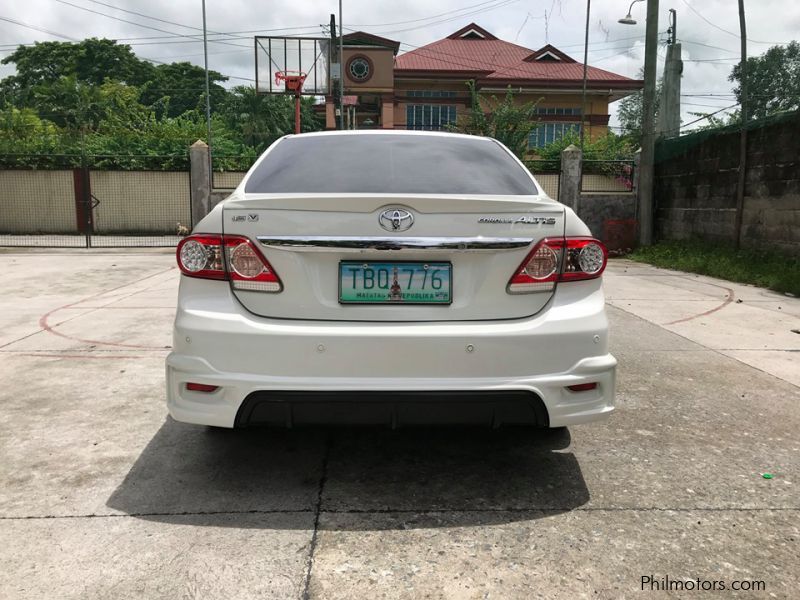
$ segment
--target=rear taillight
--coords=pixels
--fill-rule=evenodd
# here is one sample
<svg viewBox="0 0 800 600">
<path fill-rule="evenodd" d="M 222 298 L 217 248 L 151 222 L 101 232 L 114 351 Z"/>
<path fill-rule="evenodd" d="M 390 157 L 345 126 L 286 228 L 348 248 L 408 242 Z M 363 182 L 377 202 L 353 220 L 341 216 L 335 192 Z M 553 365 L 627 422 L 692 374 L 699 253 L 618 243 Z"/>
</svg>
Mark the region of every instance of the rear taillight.
<svg viewBox="0 0 800 600">
<path fill-rule="evenodd" d="M 232 286 L 236 289 L 248 291 L 279 292 L 283 289 L 280 280 L 272 267 L 260 252 L 248 238 L 240 236 L 223 236 L 227 269 L 229 278 L 232 282 Z"/>
<path fill-rule="evenodd" d="M 278 292 L 282 291 L 282 285 L 273 268 L 248 238 L 240 236 L 199 235 L 190 236 L 182 240 L 177 247 L 177 260 L 182 273 L 188 276 L 207 279 L 230 280 L 233 288 L 247 291 Z"/>
<path fill-rule="evenodd" d="M 572 281 L 592 279 L 600 277 L 607 263 L 607 249 L 601 242 L 593 238 L 577 237 L 568 238 L 548 238 L 540 241 L 526 257 L 509 282 L 506 290 L 510 293 L 527 293 L 552 291 L 558 281 Z"/>
<path fill-rule="evenodd" d="M 200 234 L 184 238 L 177 246 L 177 263 L 183 274 L 193 277 L 212 279 L 226 279 L 226 275 L 222 255 L 222 237 L 217 235 L 204 235 Z"/>
</svg>

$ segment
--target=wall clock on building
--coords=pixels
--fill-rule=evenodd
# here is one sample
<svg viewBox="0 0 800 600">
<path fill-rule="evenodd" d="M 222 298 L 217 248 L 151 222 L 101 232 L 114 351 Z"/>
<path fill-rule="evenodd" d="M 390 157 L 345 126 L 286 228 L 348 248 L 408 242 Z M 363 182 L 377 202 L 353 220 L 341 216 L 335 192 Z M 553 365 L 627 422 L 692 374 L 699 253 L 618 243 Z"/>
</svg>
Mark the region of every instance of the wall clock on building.
<svg viewBox="0 0 800 600">
<path fill-rule="evenodd" d="M 358 55 L 351 57 L 347 64 L 347 71 L 351 80 L 358 82 L 364 82 L 370 79 L 373 73 L 372 62 L 370 59 L 362 55 Z"/>
</svg>

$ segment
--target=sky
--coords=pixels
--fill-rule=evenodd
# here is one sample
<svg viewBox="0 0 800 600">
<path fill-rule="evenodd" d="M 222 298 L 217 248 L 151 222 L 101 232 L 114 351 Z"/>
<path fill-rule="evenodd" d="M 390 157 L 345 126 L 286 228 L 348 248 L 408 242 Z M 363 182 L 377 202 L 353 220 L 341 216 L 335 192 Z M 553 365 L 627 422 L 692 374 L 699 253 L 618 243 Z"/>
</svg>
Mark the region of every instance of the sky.
<svg viewBox="0 0 800 600">
<path fill-rule="evenodd" d="M 202 66 L 202 0 L 24 0 L 0 4 L 0 57 L 8 56 L 16 44 L 52 40 L 74 40 L 90 37 L 107 37 L 131 44 L 138 56 L 159 61 L 189 61 Z M 587 0 L 400 0 L 343 0 L 343 22 L 345 30 L 362 30 L 403 42 L 401 53 L 444 37 L 473 21 L 501 38 L 536 50 L 548 42 L 582 62 Z M 677 10 L 677 33 L 685 62 L 682 83 L 682 120 L 686 129 L 692 129 L 693 112 L 709 113 L 735 104 L 728 76 L 739 55 L 738 0 L 661 0 L 659 12 L 660 41 L 667 40 L 668 8 Z M 209 67 L 231 77 L 230 85 L 252 83 L 254 76 L 253 34 L 267 35 L 324 35 L 322 24 L 328 24 L 331 12 L 338 12 L 338 0 L 298 0 L 284 1 L 206 0 L 207 27 L 210 34 Z M 636 2 L 631 9 L 636 26 L 617 23 L 627 12 L 631 0 L 592 0 L 591 5 L 588 64 L 637 79 L 643 66 L 646 2 Z M 772 45 L 792 41 L 800 30 L 800 4 L 783 0 L 745 0 L 749 56 L 761 55 Z M 666 47 L 659 44 L 659 73 L 663 68 Z M 0 78 L 13 73 L 13 66 L 0 66 Z M 616 125 L 616 104 L 611 104 L 611 126 Z"/>
</svg>

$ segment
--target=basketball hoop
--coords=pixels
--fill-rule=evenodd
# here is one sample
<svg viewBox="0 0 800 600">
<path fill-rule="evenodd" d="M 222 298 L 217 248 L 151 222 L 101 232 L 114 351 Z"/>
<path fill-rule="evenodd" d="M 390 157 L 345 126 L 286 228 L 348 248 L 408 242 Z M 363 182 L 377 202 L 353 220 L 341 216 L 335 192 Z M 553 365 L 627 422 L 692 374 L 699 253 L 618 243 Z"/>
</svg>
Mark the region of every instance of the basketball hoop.
<svg viewBox="0 0 800 600">
<path fill-rule="evenodd" d="M 302 91 L 302 87 L 308 74 L 301 71 L 277 71 L 275 74 L 275 83 L 277 87 L 282 81 L 285 82 L 285 87 L 286 91 L 298 93 Z"/>
<path fill-rule="evenodd" d="M 295 97 L 295 133 L 300 133 L 301 129 L 300 121 L 301 117 L 301 105 L 300 101 L 302 92 L 302 87 L 307 75 L 307 74 L 301 71 L 288 71 L 277 71 L 275 74 L 275 82 L 276 86 L 280 85 L 281 81 L 285 82 L 285 90 L 289 92 L 293 92 Z"/>
</svg>

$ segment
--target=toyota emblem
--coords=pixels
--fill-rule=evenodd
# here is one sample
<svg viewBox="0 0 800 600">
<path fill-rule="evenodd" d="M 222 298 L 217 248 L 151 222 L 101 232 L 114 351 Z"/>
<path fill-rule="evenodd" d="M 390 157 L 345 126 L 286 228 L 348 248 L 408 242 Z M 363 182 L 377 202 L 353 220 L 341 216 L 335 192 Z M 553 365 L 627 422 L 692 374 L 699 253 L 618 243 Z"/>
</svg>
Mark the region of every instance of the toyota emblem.
<svg viewBox="0 0 800 600">
<path fill-rule="evenodd" d="M 412 213 L 405 209 L 393 208 L 382 212 L 379 217 L 379 223 L 385 230 L 393 232 L 404 231 L 408 230 L 414 224 L 414 217 Z"/>
</svg>

